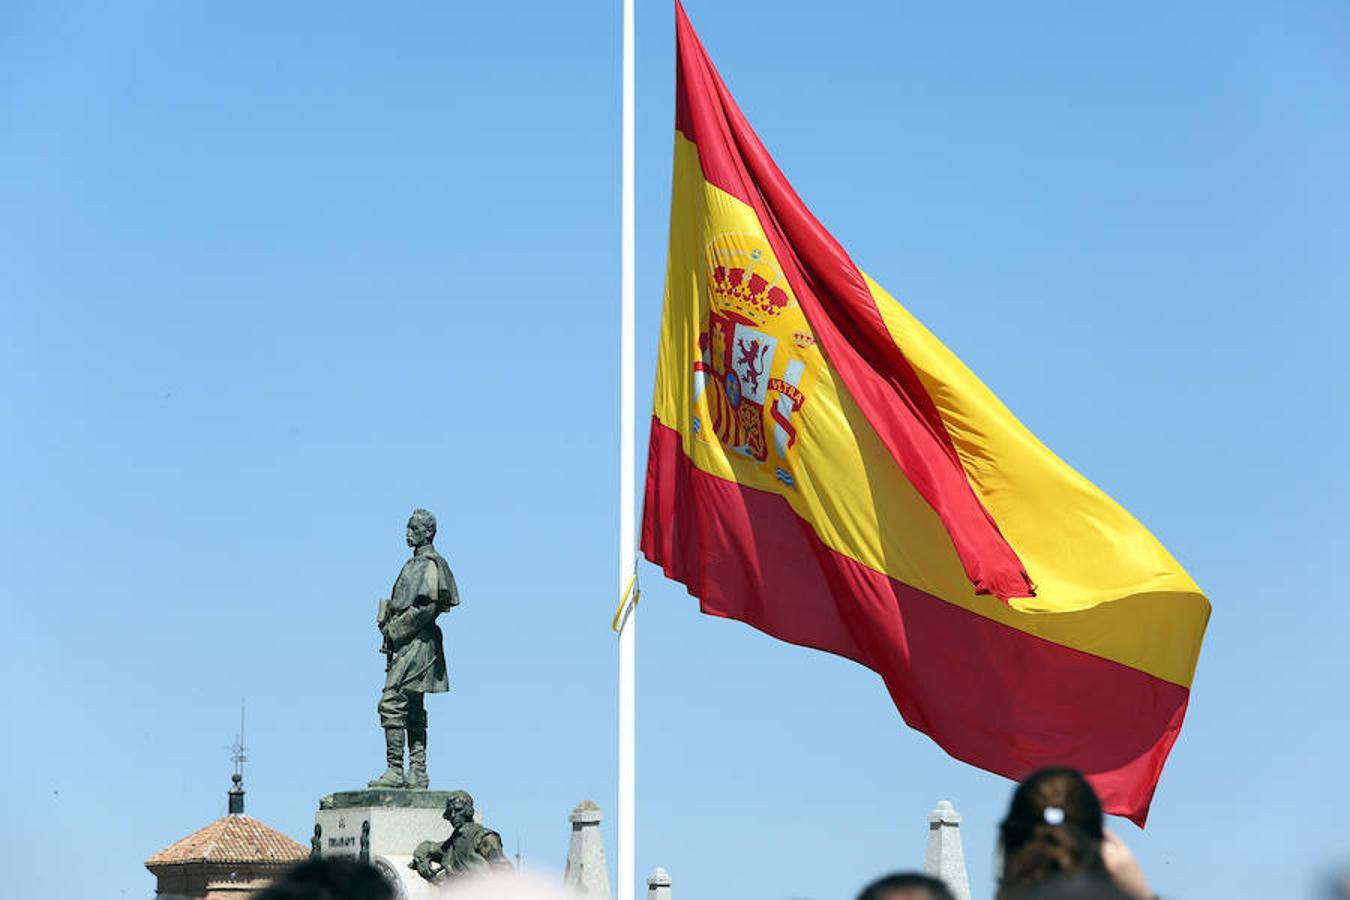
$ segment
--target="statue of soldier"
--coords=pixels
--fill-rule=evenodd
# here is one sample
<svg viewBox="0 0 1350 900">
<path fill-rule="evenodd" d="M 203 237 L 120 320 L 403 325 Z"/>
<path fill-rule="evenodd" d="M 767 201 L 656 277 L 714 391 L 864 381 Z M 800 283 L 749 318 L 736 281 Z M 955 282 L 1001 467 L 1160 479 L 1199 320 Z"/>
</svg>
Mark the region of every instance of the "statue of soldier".
<svg viewBox="0 0 1350 900">
<path fill-rule="evenodd" d="M 427 788 L 429 784 L 426 765 L 427 729 L 424 694 L 448 691 L 449 686 L 442 634 L 435 618 L 460 603 L 455 580 L 445 560 L 436 551 L 432 542 L 437 530 L 436 521 L 430 511 L 415 509 L 407 523 L 406 542 L 413 550 L 412 556 L 404 565 L 387 600 L 380 600 L 376 621 L 383 638 L 382 652 L 387 655 L 386 680 L 377 709 L 386 740 L 387 771 L 368 783 L 371 788 Z M 409 774 L 403 774 L 405 735 L 408 748 Z"/>
<path fill-rule="evenodd" d="M 453 832 L 444 842 L 422 841 L 415 850 L 409 868 L 415 869 L 427 881 L 438 883 L 450 876 L 486 870 L 509 870 L 513 867 L 503 852 L 500 834 L 474 821 L 474 801 L 466 791 L 458 790 L 450 793 L 442 816 L 452 824 Z"/>
</svg>

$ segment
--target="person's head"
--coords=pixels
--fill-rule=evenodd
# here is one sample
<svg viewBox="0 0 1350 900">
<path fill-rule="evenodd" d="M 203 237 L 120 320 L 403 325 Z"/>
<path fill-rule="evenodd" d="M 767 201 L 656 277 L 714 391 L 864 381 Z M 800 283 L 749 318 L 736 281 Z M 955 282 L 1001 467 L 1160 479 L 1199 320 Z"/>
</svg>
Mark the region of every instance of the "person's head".
<svg viewBox="0 0 1350 900">
<path fill-rule="evenodd" d="M 406 539 L 408 546 L 415 548 L 430 543 L 434 539 L 437 528 L 436 520 L 433 514 L 424 509 L 418 508 L 412 514 L 407 524 Z"/>
<path fill-rule="evenodd" d="M 998 896 L 1002 900 L 1021 896 L 1028 888 L 1062 874 L 1082 872 L 1102 875 L 1105 871 L 1101 851 L 1104 824 L 1101 804 L 1094 790 L 1079 771 L 1067 768 L 1047 768 L 1031 773 L 1015 789 L 1008 814 L 1000 825 L 1000 844 L 1003 856 L 1003 867 Z"/>
<path fill-rule="evenodd" d="M 1019 896 L 1019 900 L 1132 900 L 1132 895 L 1124 892 L 1105 874 L 1085 872 L 1056 876 L 1032 886 Z"/>
<path fill-rule="evenodd" d="M 473 819 L 474 811 L 474 803 L 472 797 L 466 792 L 459 789 L 450 793 L 447 799 L 443 817 L 450 822 L 453 828 L 457 828 Z"/>
<path fill-rule="evenodd" d="M 953 894 L 943 881 L 928 875 L 919 873 L 906 872 L 887 875 L 869 884 L 858 896 L 858 900 L 954 900 Z"/>
<path fill-rule="evenodd" d="M 395 900 L 396 894 L 389 882 L 373 867 L 348 858 L 313 858 L 293 868 L 256 896 L 254 900 Z"/>
</svg>

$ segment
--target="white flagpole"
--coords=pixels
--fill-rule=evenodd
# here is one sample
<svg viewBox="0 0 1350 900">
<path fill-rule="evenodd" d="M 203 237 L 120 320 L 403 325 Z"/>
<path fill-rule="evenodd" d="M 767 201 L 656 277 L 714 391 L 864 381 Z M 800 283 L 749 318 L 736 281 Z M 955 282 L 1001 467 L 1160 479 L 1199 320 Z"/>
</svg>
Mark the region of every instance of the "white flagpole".
<svg viewBox="0 0 1350 900">
<path fill-rule="evenodd" d="M 634 433 L 635 429 L 635 201 L 634 0 L 623 0 L 621 216 L 621 309 L 619 522 L 618 585 L 621 592 L 632 574 L 635 561 Z M 619 638 L 618 713 L 617 900 L 634 900 L 635 880 L 635 641 L 636 609 L 632 609 L 622 622 Z"/>
</svg>

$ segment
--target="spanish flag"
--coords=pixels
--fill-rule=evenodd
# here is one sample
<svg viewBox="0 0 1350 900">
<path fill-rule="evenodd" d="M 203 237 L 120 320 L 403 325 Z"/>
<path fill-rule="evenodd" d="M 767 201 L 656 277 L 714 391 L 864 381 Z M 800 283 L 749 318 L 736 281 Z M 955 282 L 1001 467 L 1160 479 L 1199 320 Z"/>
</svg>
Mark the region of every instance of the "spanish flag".
<svg viewBox="0 0 1350 900">
<path fill-rule="evenodd" d="M 709 59 L 678 1 L 676 131 L 668 265 L 641 533 L 642 553 L 698 598 L 703 612 L 743 621 L 776 638 L 848 657 L 880 674 L 904 720 L 961 761 L 1016 779 L 1044 765 L 1071 765 L 1087 773 L 1109 811 L 1143 824 L 1164 762 L 1180 731 L 1210 604 L 1186 572 L 1137 520 L 1048 450 L 959 359 L 857 265 L 800 200 L 752 130 Z"/>
</svg>

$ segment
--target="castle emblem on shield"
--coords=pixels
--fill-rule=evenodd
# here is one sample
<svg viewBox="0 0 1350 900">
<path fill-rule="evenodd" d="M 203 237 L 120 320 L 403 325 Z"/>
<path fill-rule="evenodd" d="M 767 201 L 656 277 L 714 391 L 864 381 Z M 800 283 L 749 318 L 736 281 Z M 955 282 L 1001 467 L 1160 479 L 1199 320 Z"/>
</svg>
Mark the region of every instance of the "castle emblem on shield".
<svg viewBox="0 0 1350 900">
<path fill-rule="evenodd" d="M 732 234 L 716 236 L 708 245 L 708 316 L 698 341 L 700 357 L 694 364 L 694 430 L 704 440 L 714 439 L 745 458 L 770 468 L 779 481 L 790 487 L 795 484 L 792 462 L 798 433 L 792 419 L 805 402 L 807 358 L 815 342 L 796 301 L 763 236 Z"/>
</svg>

